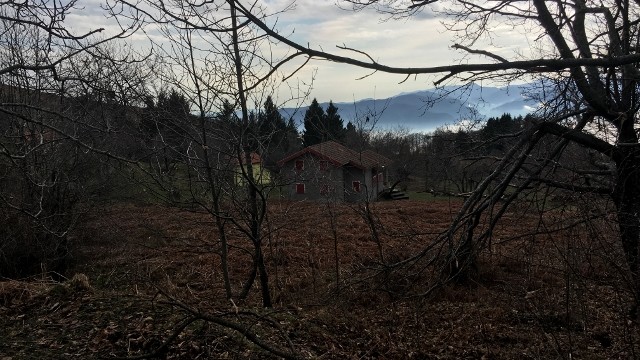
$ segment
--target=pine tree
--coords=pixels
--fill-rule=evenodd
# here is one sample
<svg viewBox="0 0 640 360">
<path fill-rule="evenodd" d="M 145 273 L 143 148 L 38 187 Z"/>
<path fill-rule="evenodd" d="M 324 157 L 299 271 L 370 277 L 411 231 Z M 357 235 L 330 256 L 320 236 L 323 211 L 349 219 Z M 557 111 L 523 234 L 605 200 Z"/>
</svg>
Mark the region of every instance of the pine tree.
<svg viewBox="0 0 640 360">
<path fill-rule="evenodd" d="M 370 145 L 367 133 L 362 129 L 358 129 L 350 120 L 346 126 L 344 131 L 344 135 L 342 140 L 342 144 L 352 149 L 360 150 L 366 148 Z"/>
<path fill-rule="evenodd" d="M 144 111 L 145 118 L 142 122 L 143 135 L 146 141 L 150 141 L 155 138 L 157 150 L 161 150 L 163 159 L 164 171 L 169 171 L 170 166 L 174 159 L 185 155 L 187 140 L 189 136 L 190 122 L 192 119 L 190 112 L 190 104 L 188 100 L 185 96 L 174 89 L 172 89 L 168 92 L 164 90 L 159 93 L 155 104 L 152 98 L 146 99 L 146 107 Z"/>
<path fill-rule="evenodd" d="M 315 98 L 314 98 L 311 104 L 307 110 L 304 117 L 304 124 L 303 143 L 305 147 L 317 144 L 325 140 L 323 134 L 325 115 L 324 111 Z"/>
<path fill-rule="evenodd" d="M 218 114 L 216 119 L 222 122 L 227 122 L 229 123 L 237 121 L 237 117 L 236 110 L 233 106 L 229 101 L 225 99 L 222 104 L 222 108 Z"/>
<path fill-rule="evenodd" d="M 345 134 L 345 130 L 343 121 L 338 113 L 338 109 L 330 100 L 326 114 L 315 98 L 305 114 L 304 121 L 304 129 L 303 140 L 304 146 L 310 146 L 322 142 L 332 140 L 343 141 Z"/>
<path fill-rule="evenodd" d="M 298 134 L 298 129 L 292 117 L 287 122 L 286 130 L 287 144 L 287 152 L 295 151 L 299 150 L 302 146 L 301 138 L 299 132 Z"/>
<path fill-rule="evenodd" d="M 333 140 L 342 141 L 345 134 L 345 130 L 343 121 L 338 113 L 338 109 L 331 100 L 326 111 L 325 121 L 326 137 L 324 140 Z"/>
<path fill-rule="evenodd" d="M 522 116 L 514 117 L 507 112 L 499 117 L 493 117 L 488 119 L 484 127 L 480 130 L 480 134 L 487 143 L 486 147 L 489 152 L 497 150 L 498 151 L 505 151 L 513 140 L 513 137 L 504 137 L 504 135 L 510 134 L 514 134 L 521 130 L 524 123 L 524 120 Z"/>
<path fill-rule="evenodd" d="M 156 108 L 155 99 L 151 96 L 149 96 L 144 99 L 145 105 L 143 111 L 143 115 L 140 124 L 140 129 L 142 137 L 145 142 L 152 140 L 158 132 L 157 119 L 157 112 Z"/>
<path fill-rule="evenodd" d="M 286 138 L 287 124 L 269 95 L 263 104 L 263 108 L 259 115 L 258 124 L 258 135 L 264 148 L 266 145 L 277 148 L 281 147 L 284 139 Z"/>
</svg>

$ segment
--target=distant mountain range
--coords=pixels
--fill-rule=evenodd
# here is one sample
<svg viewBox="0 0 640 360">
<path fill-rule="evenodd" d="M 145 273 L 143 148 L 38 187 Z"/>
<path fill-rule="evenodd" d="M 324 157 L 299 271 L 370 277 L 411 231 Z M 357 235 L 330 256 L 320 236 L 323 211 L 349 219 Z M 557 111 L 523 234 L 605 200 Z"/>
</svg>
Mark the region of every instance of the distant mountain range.
<svg viewBox="0 0 640 360">
<path fill-rule="evenodd" d="M 514 115 L 524 115 L 534 110 L 539 105 L 534 101 L 526 98 L 523 94 L 530 85 L 514 85 L 502 88 L 482 86 L 474 84 L 465 87 L 451 86 L 440 89 L 433 89 L 404 93 L 385 99 L 364 99 L 349 103 L 334 103 L 339 109 L 339 113 L 344 121 L 345 125 L 350 121 L 354 123 L 358 121 L 363 122 L 365 128 L 375 125 L 375 129 L 384 130 L 400 126 L 414 132 L 430 132 L 440 127 L 454 124 L 462 120 L 495 117 L 507 113 Z M 292 117 L 297 124 L 302 124 L 307 107 L 295 108 L 285 108 L 280 111 L 287 119 Z M 328 103 L 319 104 L 326 110 Z"/>
</svg>

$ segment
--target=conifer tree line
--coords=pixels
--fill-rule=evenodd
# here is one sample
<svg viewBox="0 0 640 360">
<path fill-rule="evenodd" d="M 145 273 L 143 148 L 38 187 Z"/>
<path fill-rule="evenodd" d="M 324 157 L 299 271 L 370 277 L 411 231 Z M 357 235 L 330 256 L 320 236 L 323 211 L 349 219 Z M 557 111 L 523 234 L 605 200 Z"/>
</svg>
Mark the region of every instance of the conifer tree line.
<svg viewBox="0 0 640 360">
<path fill-rule="evenodd" d="M 286 120 L 271 96 L 267 96 L 264 102 L 250 113 L 250 119 L 253 125 L 252 131 L 253 147 L 264 156 L 270 166 L 289 152 L 298 150 L 303 146 L 309 146 L 330 140 L 346 143 L 350 142 L 349 138 L 356 135 L 356 128 L 350 120 L 345 126 L 338 107 L 331 100 L 325 111 L 315 97 L 304 114 L 303 131 L 299 132 L 293 117 Z M 141 125 L 142 134 L 146 141 L 151 141 L 154 136 L 160 136 L 164 147 L 163 151 L 180 152 L 180 148 L 186 146 L 184 136 L 185 130 L 181 125 L 195 120 L 195 115 L 191 114 L 190 110 L 192 106 L 186 96 L 175 89 L 166 89 L 160 91 L 156 97 L 149 97 L 145 103 Z M 233 105 L 226 100 L 218 114 L 209 115 L 209 120 L 215 122 L 232 126 L 240 121 Z"/>
<path fill-rule="evenodd" d="M 143 137 L 147 143 L 157 142 L 154 151 L 177 155 L 185 153 L 188 142 L 189 127 L 198 121 L 198 117 L 191 113 L 192 105 L 185 95 L 175 89 L 161 90 L 156 97 L 150 97 L 146 102 L 141 121 L 141 129 Z M 250 131 L 251 145 L 255 152 L 263 156 L 268 165 L 274 166 L 276 161 L 287 153 L 299 149 L 301 145 L 298 132 L 294 121 L 283 117 L 271 96 L 267 96 L 264 102 L 249 114 L 251 125 Z M 224 101 L 218 113 L 207 115 L 207 120 L 212 126 L 221 129 L 234 130 L 239 131 L 241 126 L 237 108 L 228 101 Z M 165 161 L 170 162 L 170 156 L 165 155 Z"/>
<path fill-rule="evenodd" d="M 285 118 L 271 96 L 267 96 L 263 103 L 250 113 L 252 147 L 261 157 L 266 168 L 278 173 L 277 161 L 285 156 L 302 148 L 330 140 L 339 142 L 358 151 L 370 149 L 395 160 L 388 175 L 403 187 L 409 186 L 415 190 L 442 193 L 465 193 L 471 191 L 491 167 L 486 160 L 467 160 L 479 156 L 500 156 L 518 139 L 513 136 L 535 120 L 530 116 L 513 116 L 509 114 L 489 118 L 472 128 L 452 130 L 448 129 L 439 129 L 432 133 L 413 133 L 406 129 L 374 129 L 369 131 L 359 130 L 350 120 L 345 127 L 337 106 L 331 100 L 325 111 L 315 97 L 305 112 L 301 132 L 292 118 Z M 157 99 L 148 99 L 141 125 L 143 136 L 148 143 L 154 141 L 154 136 L 162 138 L 162 142 L 155 139 L 157 147 L 150 146 L 161 158 L 159 162 L 165 164 L 164 171 L 168 171 L 174 157 L 185 153 L 188 141 L 184 135 L 188 133 L 181 124 L 197 121 L 196 116 L 189 113 L 191 105 L 186 97 L 174 89 L 159 92 Z M 225 101 L 220 112 L 207 117 L 213 127 L 228 128 L 240 127 L 238 113 L 233 104 Z"/>
<path fill-rule="evenodd" d="M 330 101 L 326 111 L 321 107 L 315 97 L 305 114 L 304 119 L 304 124 L 303 145 L 308 146 L 331 140 L 343 141 L 346 133 L 343 121 L 338 112 L 338 108 Z"/>
<path fill-rule="evenodd" d="M 471 152 L 478 155 L 498 154 L 506 150 L 515 139 L 503 136 L 516 133 L 533 120 L 531 116 L 513 116 L 507 113 L 500 116 L 488 118 L 479 125 L 472 128 L 452 130 L 443 128 L 427 134 L 415 133 L 403 128 L 401 123 L 396 129 L 374 129 L 367 131 L 357 128 L 352 121 L 348 121 L 346 127 L 339 113 L 339 109 L 331 100 L 325 111 L 315 97 L 305 112 L 301 132 L 293 118 L 285 119 L 272 97 L 268 95 L 263 103 L 250 113 L 252 146 L 264 159 L 269 167 L 275 168 L 278 160 L 291 152 L 326 141 L 336 141 L 359 150 L 371 149 L 391 158 L 412 156 L 427 157 L 445 159 L 453 154 L 460 155 Z M 160 91 L 156 98 L 147 98 L 140 125 L 142 136 L 147 142 L 153 141 L 154 136 L 161 136 L 163 149 L 154 149 L 160 152 L 180 154 L 187 145 L 185 124 L 196 121 L 196 116 L 189 112 L 192 106 L 186 96 L 174 89 Z M 221 128 L 238 126 L 240 120 L 233 104 L 226 100 L 218 114 L 209 114 L 208 119 L 213 125 Z M 408 163 L 423 163 L 417 158 L 410 161 L 399 161 L 406 168 Z M 398 172 L 412 173 L 406 169 Z"/>
</svg>

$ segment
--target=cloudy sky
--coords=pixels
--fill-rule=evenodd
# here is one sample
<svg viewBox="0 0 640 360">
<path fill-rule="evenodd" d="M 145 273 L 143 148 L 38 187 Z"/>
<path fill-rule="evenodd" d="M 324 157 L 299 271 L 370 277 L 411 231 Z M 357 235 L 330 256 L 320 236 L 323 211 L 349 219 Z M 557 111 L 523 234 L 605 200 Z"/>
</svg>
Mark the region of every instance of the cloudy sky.
<svg viewBox="0 0 640 360">
<path fill-rule="evenodd" d="M 453 54 L 449 47 L 451 38 L 437 30 L 440 20 L 423 16 L 400 20 L 383 21 L 384 17 L 373 10 L 354 12 L 341 9 L 331 1 L 298 1 L 295 8 L 280 15 L 281 33 L 291 33 L 291 38 L 310 47 L 349 56 L 364 58 L 355 53 L 338 49 L 336 45 L 343 45 L 366 52 L 378 62 L 396 66 L 417 66 L 442 64 L 442 59 L 451 58 Z M 402 92 L 432 87 L 432 80 L 424 76 L 408 80 L 402 84 L 397 84 L 405 78 L 401 75 L 392 75 L 377 73 L 360 80 L 361 77 L 369 75 L 372 71 L 326 61 L 315 61 L 300 73 L 300 79 L 308 79 L 316 72 L 312 94 L 320 101 L 350 101 L 363 98 L 383 98 Z M 276 9 L 284 1 L 270 1 L 269 6 Z"/>
<path fill-rule="evenodd" d="M 405 19 L 391 20 L 371 9 L 355 12 L 342 9 L 336 5 L 336 0 L 298 0 L 291 6 L 293 0 L 262 0 L 268 14 L 288 8 L 286 12 L 268 18 L 267 22 L 292 39 L 313 48 L 344 55 L 359 56 L 354 53 L 337 49 L 338 44 L 366 52 L 379 62 L 387 65 L 417 67 L 446 65 L 463 59 L 463 54 L 452 49 L 453 39 L 450 33 L 445 31 L 440 19 L 428 12 Z M 315 97 L 321 102 L 327 101 L 346 102 L 367 98 L 385 98 L 403 92 L 432 88 L 435 77 L 423 75 L 402 82 L 405 76 L 376 73 L 361 80 L 357 79 L 369 75 L 371 71 L 325 61 L 314 61 L 299 72 L 294 80 L 307 84 L 313 79 L 311 98 Z M 99 6 L 103 0 L 85 0 L 83 9 L 67 19 L 78 27 L 84 29 L 102 27 L 112 29 L 116 26 L 112 19 L 105 18 Z M 508 57 L 521 50 L 518 45 L 497 46 L 495 39 L 493 43 L 483 48 Z M 519 44 L 517 29 L 506 27 L 500 31 L 500 39 L 502 44 Z M 139 34 L 129 40 L 141 43 L 145 41 L 143 34 Z M 477 58 L 473 61 L 487 62 L 487 59 Z M 286 89 L 281 92 L 283 98 L 287 96 Z"/>
<path fill-rule="evenodd" d="M 380 63 L 398 67 L 421 67 L 447 65 L 461 61 L 480 62 L 492 62 L 486 58 L 478 57 L 467 59 L 464 54 L 451 48 L 455 41 L 451 32 L 447 32 L 442 23 L 444 19 L 427 10 L 405 19 L 390 19 L 371 8 L 356 12 L 345 9 L 346 5 L 338 0 L 297 0 L 293 9 L 278 15 L 278 28 L 282 34 L 291 34 L 290 38 L 313 48 L 348 56 L 366 58 L 355 53 L 341 50 L 335 46 L 341 45 L 363 51 Z M 404 92 L 433 88 L 433 81 L 440 77 L 423 75 L 405 80 L 405 76 L 380 73 L 376 73 L 363 79 L 357 79 L 372 74 L 370 70 L 324 61 L 316 61 L 302 71 L 299 78 L 309 79 L 316 72 L 312 94 L 321 102 L 330 100 L 346 102 L 364 98 L 384 98 Z M 490 51 L 508 58 L 513 58 L 515 54 L 527 52 L 530 46 L 522 41 L 526 37 L 525 29 L 518 29 L 509 24 L 492 24 L 493 28 L 499 36 L 484 43 L 480 42 L 473 46 Z M 268 9 L 275 11 L 286 8 L 292 0 L 264 0 Z"/>
<path fill-rule="evenodd" d="M 414 66 L 437 65 L 449 63 L 456 55 L 450 48 L 452 39 L 441 29 L 440 20 L 432 16 L 416 16 L 401 20 L 391 20 L 371 9 L 357 12 L 342 9 L 332 0 L 298 0 L 294 8 L 278 16 L 278 22 L 281 33 L 291 34 L 291 38 L 302 44 L 307 44 L 311 47 L 333 53 L 365 59 L 364 57 L 355 53 L 338 49 L 337 46 L 345 46 L 363 51 L 380 63 L 396 66 Z M 402 92 L 425 89 L 433 87 L 433 78 L 425 76 L 409 79 L 401 84 L 405 76 L 379 73 L 370 75 L 372 71 L 327 61 L 315 61 L 305 68 L 299 74 L 299 79 L 307 81 L 315 72 L 312 95 L 322 102 L 330 100 L 346 102 L 364 98 L 385 98 Z M 266 1 L 269 9 L 285 8 L 286 0 Z"/>
</svg>

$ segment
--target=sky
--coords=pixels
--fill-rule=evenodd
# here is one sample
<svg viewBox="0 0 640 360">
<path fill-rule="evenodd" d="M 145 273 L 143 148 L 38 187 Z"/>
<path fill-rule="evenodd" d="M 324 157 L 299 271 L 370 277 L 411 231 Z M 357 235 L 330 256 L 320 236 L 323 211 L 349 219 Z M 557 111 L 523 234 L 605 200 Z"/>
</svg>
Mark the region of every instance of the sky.
<svg viewBox="0 0 640 360">
<path fill-rule="evenodd" d="M 344 8 L 349 5 L 335 0 L 296 0 L 294 8 L 279 15 L 277 23 L 282 34 L 291 34 L 290 38 L 301 44 L 308 44 L 312 48 L 367 60 L 364 56 L 336 48 L 341 45 L 363 51 L 380 63 L 397 67 L 415 67 L 438 66 L 467 61 L 464 54 L 451 48 L 456 41 L 452 33 L 443 26 L 444 18 L 426 9 L 420 13 L 404 19 L 389 19 L 388 15 L 380 14 L 372 7 L 356 12 Z M 407 79 L 402 75 L 378 73 L 348 65 L 325 61 L 314 61 L 299 73 L 300 79 L 309 79 L 315 71 L 312 95 L 322 102 L 330 101 L 347 102 L 365 98 L 383 99 L 400 93 L 433 88 L 438 76 L 421 75 Z M 522 41 L 527 36 L 525 28 L 515 28 L 508 24 L 492 24 L 499 37 L 483 42 L 479 42 L 473 46 L 510 58 L 517 54 L 529 51 L 530 46 Z M 267 8 L 272 11 L 286 8 L 292 0 L 263 0 Z M 470 61 L 492 62 L 486 58 L 476 57 Z"/>
<path fill-rule="evenodd" d="M 338 49 L 337 46 L 345 46 L 366 52 L 378 62 L 396 66 L 419 66 L 442 63 L 442 59 L 452 59 L 453 55 L 449 48 L 451 39 L 437 30 L 439 20 L 433 17 L 415 17 L 402 20 L 393 20 L 383 21 L 383 16 L 372 10 L 356 12 L 341 9 L 331 1 L 298 1 L 295 8 L 281 15 L 278 23 L 282 25 L 282 34 L 292 33 L 291 38 L 316 49 L 322 49 L 328 52 L 364 59 L 364 57 L 355 53 Z M 312 95 L 322 102 L 330 100 L 346 102 L 364 98 L 383 98 L 403 92 L 431 88 L 434 79 L 423 76 L 400 83 L 404 80 L 404 76 L 379 73 L 372 74 L 371 70 L 362 69 L 352 66 L 326 61 L 314 61 L 299 73 L 300 79 L 308 79 L 315 73 Z M 269 1 L 270 8 L 281 6 L 284 1 Z"/>
<path fill-rule="evenodd" d="M 338 44 L 366 52 L 379 63 L 398 67 L 446 65 L 463 60 L 463 54 L 451 48 L 454 40 L 450 32 L 445 31 L 441 18 L 427 11 L 405 19 L 393 20 L 371 9 L 356 12 L 340 8 L 334 0 L 297 0 L 292 7 L 292 0 L 260 0 L 269 14 L 289 9 L 270 18 L 266 21 L 291 39 L 315 49 L 319 49 L 338 54 L 365 58 L 355 53 L 337 49 Z M 405 76 L 380 73 L 372 74 L 370 70 L 360 69 L 353 66 L 318 60 L 310 63 L 297 73 L 289 82 L 304 84 L 313 83 L 309 98 L 316 98 L 320 101 L 349 102 L 366 98 L 383 99 L 400 93 L 432 88 L 435 77 L 422 75 L 405 80 Z M 83 8 L 67 19 L 74 27 L 84 30 L 104 26 L 110 32 L 117 27 L 112 19 L 106 18 L 100 6 L 104 0 L 83 0 Z M 503 29 L 497 28 L 503 46 L 499 48 L 493 43 L 482 48 L 509 57 L 520 51 L 521 36 L 516 29 L 507 26 Z M 133 43 L 143 44 L 146 40 L 142 33 L 128 39 Z M 280 97 L 284 99 L 292 92 L 285 86 L 280 91 Z M 296 64 L 292 64 L 283 71 L 291 71 Z M 488 59 L 476 59 L 484 62 Z"/>
</svg>

